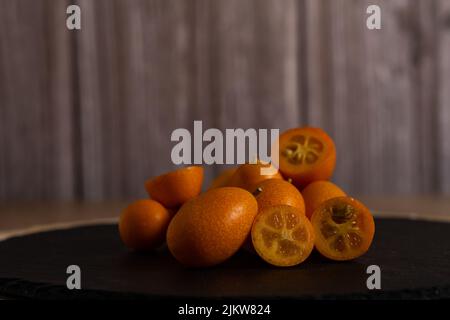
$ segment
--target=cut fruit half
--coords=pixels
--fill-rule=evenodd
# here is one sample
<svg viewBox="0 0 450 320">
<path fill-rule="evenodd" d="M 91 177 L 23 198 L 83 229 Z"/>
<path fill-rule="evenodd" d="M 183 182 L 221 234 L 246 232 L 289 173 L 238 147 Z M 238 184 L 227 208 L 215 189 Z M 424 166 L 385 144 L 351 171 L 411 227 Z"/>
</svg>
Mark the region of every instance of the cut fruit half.
<svg viewBox="0 0 450 320">
<path fill-rule="evenodd" d="M 354 259 L 366 253 L 370 246 L 374 237 L 375 227 L 374 220 L 369 210 L 360 202 L 350 197 L 338 197 L 326 201 L 319 206 L 313 213 L 311 220 L 316 236 L 315 245 L 318 251 L 324 256 L 330 259 L 341 261 Z"/>
<path fill-rule="evenodd" d="M 253 224 L 251 233 L 253 245 L 257 253 L 267 262 L 276 266 L 293 266 L 305 261 L 310 254 L 314 246 L 314 232 L 311 224 L 302 211 L 297 208 L 285 205 L 274 206 L 263 208 L 258 214 Z"/>
<path fill-rule="evenodd" d="M 334 142 L 326 132 L 319 128 L 305 127 L 287 130 L 280 135 L 278 143 L 273 146 L 279 149 L 279 169 L 285 178 L 290 178 L 296 186 L 302 188 L 314 181 L 330 179 L 334 171 L 336 159 L 336 150 Z"/>
</svg>

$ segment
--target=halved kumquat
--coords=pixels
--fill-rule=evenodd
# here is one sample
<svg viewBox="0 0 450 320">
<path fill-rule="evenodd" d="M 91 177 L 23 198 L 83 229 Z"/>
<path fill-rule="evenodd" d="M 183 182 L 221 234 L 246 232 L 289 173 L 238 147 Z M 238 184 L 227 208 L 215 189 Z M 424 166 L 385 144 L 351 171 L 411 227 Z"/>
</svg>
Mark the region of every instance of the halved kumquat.
<svg viewBox="0 0 450 320">
<path fill-rule="evenodd" d="M 314 244 L 314 232 L 311 223 L 303 213 L 297 208 L 284 205 L 278 205 L 264 208 L 260 211 L 254 221 L 251 233 L 253 246 L 260 257 L 272 265 L 285 267 L 292 266 L 299 264 L 306 260 L 313 250 Z"/>
<path fill-rule="evenodd" d="M 354 259 L 362 255 L 367 252 L 372 242 L 374 236 L 375 228 L 374 220 L 369 210 L 360 202 L 350 197 L 338 197 L 326 201 L 319 206 L 313 213 L 311 221 L 316 235 L 315 246 L 322 255 L 330 259 L 341 261 Z"/>
<path fill-rule="evenodd" d="M 336 159 L 336 149 L 333 141 L 326 132 L 319 128 L 303 127 L 288 130 L 281 134 L 276 145 L 279 149 L 279 168 L 285 179 L 290 178 L 296 186 L 302 188 L 314 181 L 330 179 L 334 171 Z"/>
</svg>

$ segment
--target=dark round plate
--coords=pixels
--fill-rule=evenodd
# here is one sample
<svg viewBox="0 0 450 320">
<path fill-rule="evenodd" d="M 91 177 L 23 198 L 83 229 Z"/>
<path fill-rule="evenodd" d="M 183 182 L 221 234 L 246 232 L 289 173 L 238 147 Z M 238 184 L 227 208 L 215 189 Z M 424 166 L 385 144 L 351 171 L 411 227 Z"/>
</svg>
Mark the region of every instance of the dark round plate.
<svg viewBox="0 0 450 320">
<path fill-rule="evenodd" d="M 377 219 L 375 239 L 371 248 L 365 256 L 350 262 L 333 262 L 320 257 L 316 252 L 303 264 L 290 268 L 278 268 L 268 265 L 257 256 L 241 251 L 224 264 L 209 269 L 189 269 L 178 264 L 165 248 L 151 254 L 139 254 L 128 251 L 120 242 L 116 225 L 103 225 L 79 227 L 71 229 L 46 232 L 15 238 L 0 242 L 0 295 L 8 297 L 42 298 L 186 298 L 289 298 L 293 299 L 314 298 L 360 298 L 364 299 L 381 298 L 437 298 L 450 297 L 450 224 L 445 223 L 392 219 Z M 67 276 L 66 270 L 69 265 L 78 265 L 81 269 L 82 290 L 67 290 L 66 285 Z M 381 290 L 368 290 L 366 283 L 369 276 L 366 271 L 369 265 L 378 265 L 381 270 Z"/>
</svg>

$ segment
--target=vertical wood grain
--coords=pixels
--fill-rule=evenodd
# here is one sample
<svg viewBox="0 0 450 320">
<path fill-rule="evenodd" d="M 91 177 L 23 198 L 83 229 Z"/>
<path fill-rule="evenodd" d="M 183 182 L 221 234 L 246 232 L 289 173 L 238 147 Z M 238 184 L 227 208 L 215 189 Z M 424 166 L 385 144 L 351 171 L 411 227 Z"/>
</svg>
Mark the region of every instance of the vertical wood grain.
<svg viewBox="0 0 450 320">
<path fill-rule="evenodd" d="M 210 7 L 210 42 L 208 54 L 211 68 L 210 87 L 210 103 L 209 108 L 214 115 L 213 126 L 225 131 L 226 128 L 268 128 L 278 128 L 282 130 L 302 123 L 301 112 L 307 107 L 302 104 L 301 78 L 299 72 L 298 56 L 301 48 L 299 27 L 299 5 L 297 1 L 286 0 L 282 1 L 264 0 L 234 1 L 214 1 Z"/>
<path fill-rule="evenodd" d="M 80 64 L 80 75 L 83 145 L 83 194 L 88 199 L 116 198 L 146 195 L 142 184 L 149 177 L 173 168 L 170 159 L 171 142 L 170 135 L 175 128 L 189 126 L 193 120 L 192 107 L 192 65 L 193 55 L 190 13 L 188 3 L 175 1 L 136 1 L 131 3 L 120 1 L 79 1 L 86 13 L 84 22 L 85 28 L 79 39 L 78 60 Z"/>
<path fill-rule="evenodd" d="M 438 139 L 439 150 L 436 165 L 439 171 L 439 178 L 440 192 L 450 194 L 450 89 L 450 5 L 450 1 L 439 0 L 437 7 L 437 21 L 439 29 L 437 39 L 439 49 L 438 56 L 438 66 L 437 68 L 439 83 L 437 84 L 439 88 L 438 97 L 438 114 L 437 112 L 439 130 Z"/>
<path fill-rule="evenodd" d="M 434 20 L 435 8 L 434 1 L 418 4 L 414 1 L 337 1 L 306 1 L 308 81 L 308 118 L 310 123 L 326 128 L 335 138 L 339 153 L 335 180 L 352 193 L 413 193 L 437 191 L 436 156 L 436 136 L 435 115 L 436 101 Z M 378 4 L 382 9 L 382 30 L 372 30 L 366 28 L 366 9 L 369 4 Z"/>
<path fill-rule="evenodd" d="M 0 0 L 0 200 L 51 199 L 76 199 L 95 200 L 146 197 L 143 185 L 146 178 L 172 169 L 170 133 L 180 126 L 192 130 L 193 120 L 202 120 L 205 128 L 286 128 L 305 125 L 321 126 L 335 138 L 338 149 L 338 161 L 334 180 L 351 194 L 398 194 L 435 193 L 450 194 L 450 32 L 450 1 L 446 0 L 216 0 L 181 1 L 177 0 L 76 0 L 82 10 L 82 30 L 69 32 L 65 27 L 67 1 L 35 0 Z M 382 10 L 382 30 L 366 29 L 366 9 L 369 4 L 379 4 Z M 221 167 L 207 167 L 207 183 Z"/>
<path fill-rule="evenodd" d="M 438 39 L 439 27 L 436 20 L 438 7 L 436 1 L 418 2 L 418 4 L 413 9 L 413 13 L 416 18 L 415 28 L 411 26 L 410 33 L 410 38 L 415 40 L 414 53 L 412 59 L 412 63 L 415 68 L 414 90 L 417 102 L 414 111 L 417 129 L 415 130 L 415 134 L 410 140 L 416 141 L 416 148 L 418 161 L 416 180 L 417 178 L 418 191 L 422 193 L 440 193 L 439 179 L 439 165 L 440 161 L 439 156 L 438 96 L 439 92 L 438 67 L 438 54 L 440 46 Z"/>
<path fill-rule="evenodd" d="M 212 10 L 213 19 L 211 26 L 214 34 L 211 50 L 214 78 L 212 79 L 214 96 L 212 108 L 217 108 L 219 128 L 241 127 L 246 128 L 286 128 L 299 124 L 301 110 L 304 106 L 299 105 L 298 89 L 299 85 L 297 60 L 299 51 L 298 36 L 298 2 L 287 0 L 281 2 L 270 0 L 263 0 L 241 1 L 215 1 Z"/>
<path fill-rule="evenodd" d="M 258 2 L 197 2 L 192 8 L 186 2 L 170 1 L 136 2 L 128 4 L 118 1 L 113 4 L 100 1 L 79 1 L 84 11 L 89 11 L 84 16 L 84 29 L 79 38 L 78 60 L 80 65 L 81 110 L 82 120 L 83 187 L 84 196 L 89 199 L 138 195 L 143 195 L 143 183 L 146 178 L 173 168 L 170 158 L 170 133 L 181 126 L 192 130 L 193 120 L 203 120 L 204 129 L 211 127 L 227 128 L 234 127 L 267 127 L 292 126 L 298 122 L 296 66 L 297 48 L 296 19 L 297 9 L 293 1 L 287 2 L 288 6 L 277 7 L 274 1 L 267 1 L 263 6 Z"/>
<path fill-rule="evenodd" d="M 71 53 L 69 49 L 69 35 L 65 27 L 65 1 L 4 1 L 0 2 L 0 176 L 0 200 L 61 199 L 71 199 L 74 195 L 73 185 L 74 179 L 72 144 L 72 125 L 71 121 L 72 103 Z"/>
<path fill-rule="evenodd" d="M 367 105 L 367 112 L 362 114 L 365 124 L 358 133 L 364 135 L 365 139 L 360 146 L 361 154 L 368 153 L 363 156 L 367 162 L 365 168 L 366 190 L 372 193 L 418 193 L 417 176 L 417 152 L 415 148 L 417 144 L 413 142 L 415 130 L 415 100 L 413 82 L 419 79 L 414 79 L 414 72 L 412 62 L 412 53 L 415 49 L 413 39 L 410 34 L 414 16 L 411 10 L 414 5 L 411 1 L 380 1 L 379 5 L 383 8 L 382 14 L 382 30 L 372 31 L 365 28 L 365 16 L 360 22 L 362 26 L 362 42 L 366 44 L 366 61 L 361 61 L 360 67 L 366 72 L 364 92 L 366 99 L 359 101 L 355 101 L 354 107 L 363 110 Z M 359 9 L 364 12 L 368 4 Z M 380 176 L 377 172 L 384 172 Z"/>
</svg>

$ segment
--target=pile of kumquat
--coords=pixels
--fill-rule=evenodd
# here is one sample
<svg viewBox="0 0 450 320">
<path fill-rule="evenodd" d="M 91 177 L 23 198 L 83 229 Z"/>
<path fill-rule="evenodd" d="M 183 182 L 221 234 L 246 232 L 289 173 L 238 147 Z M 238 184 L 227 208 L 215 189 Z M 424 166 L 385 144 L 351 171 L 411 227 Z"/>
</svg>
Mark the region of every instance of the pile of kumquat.
<svg viewBox="0 0 450 320">
<path fill-rule="evenodd" d="M 123 210 L 119 223 L 120 237 L 128 248 L 141 251 L 154 250 L 166 242 L 170 252 L 180 263 L 192 267 L 204 267 L 216 265 L 228 259 L 241 248 L 255 252 L 268 263 L 277 266 L 293 266 L 304 262 L 315 248 L 321 255 L 332 260 L 349 260 L 357 258 L 367 252 L 373 240 L 375 229 L 374 220 L 369 210 L 359 201 L 349 196 L 340 188 L 329 180 L 332 176 L 336 161 L 336 150 L 334 142 L 322 129 L 309 127 L 289 129 L 281 134 L 277 142 L 279 150 L 279 170 L 273 170 L 274 174 L 262 175 L 261 169 L 272 165 L 259 162 L 252 164 L 244 164 L 234 168 L 225 170 L 216 177 L 206 192 L 201 192 L 203 180 L 203 168 L 199 166 L 184 167 L 149 180 L 144 184 L 150 198 L 136 201 Z"/>
</svg>

